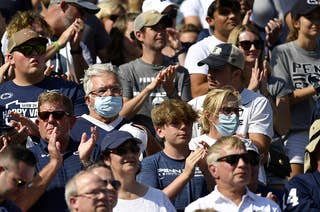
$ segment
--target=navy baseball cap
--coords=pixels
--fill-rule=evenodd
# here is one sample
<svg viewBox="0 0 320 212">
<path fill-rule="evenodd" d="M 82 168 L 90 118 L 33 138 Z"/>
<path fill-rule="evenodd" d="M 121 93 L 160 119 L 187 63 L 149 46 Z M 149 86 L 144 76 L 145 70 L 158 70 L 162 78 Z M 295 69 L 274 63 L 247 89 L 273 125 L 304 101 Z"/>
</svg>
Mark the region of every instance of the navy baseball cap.
<svg viewBox="0 0 320 212">
<path fill-rule="evenodd" d="M 318 0 L 298 0 L 294 5 L 291 10 L 291 13 L 292 19 L 296 20 L 300 15 L 304 15 L 308 14 L 314 10 L 320 7 L 320 1 Z"/>
<path fill-rule="evenodd" d="M 127 141 L 134 141 L 138 143 L 136 144 L 140 144 L 142 142 L 137 138 L 133 137 L 129 132 L 123 131 L 114 130 L 106 135 L 103 139 L 101 146 L 102 151 L 104 151 L 107 149 L 115 149 Z"/>
</svg>

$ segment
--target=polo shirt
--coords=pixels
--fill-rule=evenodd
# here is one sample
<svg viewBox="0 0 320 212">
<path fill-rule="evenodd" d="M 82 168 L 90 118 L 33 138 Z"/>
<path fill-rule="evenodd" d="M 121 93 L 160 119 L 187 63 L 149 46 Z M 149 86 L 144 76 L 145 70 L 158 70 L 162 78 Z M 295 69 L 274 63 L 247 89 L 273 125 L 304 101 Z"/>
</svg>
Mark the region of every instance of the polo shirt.
<svg viewBox="0 0 320 212">
<path fill-rule="evenodd" d="M 29 211 L 44 211 L 48 212 L 65 211 L 69 211 L 65 201 L 64 196 L 64 192 L 66 183 L 76 174 L 81 171 L 83 167 L 80 161 L 78 150 L 79 142 L 70 139 L 69 143 L 65 152 L 63 155 L 63 160 L 61 168 L 58 171 L 56 175 L 49 184 L 45 192 Z M 40 138 L 40 143 L 30 148 L 30 149 L 34 154 L 37 160 L 36 169 L 37 174 L 41 170 L 48 164 L 50 160 L 50 156 L 48 152 L 48 146 L 47 142 Z M 92 154 L 92 160 L 97 161 L 100 152 L 98 147 L 95 147 Z"/>
<path fill-rule="evenodd" d="M 223 196 L 218 190 L 216 185 L 214 190 L 210 194 L 195 201 L 190 204 L 185 208 L 185 212 L 192 212 L 198 209 L 206 209 L 213 208 L 217 211 L 239 212 L 266 211 L 271 211 L 275 212 L 277 211 L 281 211 L 278 205 L 273 201 L 264 197 L 260 197 L 250 191 L 246 188 L 246 194 L 242 196 L 242 200 L 240 204 L 236 205 L 233 201 Z"/>
</svg>

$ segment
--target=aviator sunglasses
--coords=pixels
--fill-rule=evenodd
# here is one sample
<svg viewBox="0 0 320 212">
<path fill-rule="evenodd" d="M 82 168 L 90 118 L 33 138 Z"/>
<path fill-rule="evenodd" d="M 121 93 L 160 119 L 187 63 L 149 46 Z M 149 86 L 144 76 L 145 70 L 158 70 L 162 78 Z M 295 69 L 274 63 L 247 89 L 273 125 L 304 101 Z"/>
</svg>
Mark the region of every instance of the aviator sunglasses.
<svg viewBox="0 0 320 212">
<path fill-rule="evenodd" d="M 252 42 L 248 40 L 244 40 L 246 41 L 239 41 L 239 46 L 240 46 L 246 51 L 250 50 L 251 46 L 254 45 L 255 49 L 262 49 L 264 44 L 262 40 L 256 40 Z"/>
<path fill-rule="evenodd" d="M 20 52 L 25 56 L 30 56 L 33 52 L 34 51 L 39 55 L 41 55 L 45 53 L 46 51 L 46 46 L 41 44 L 37 45 L 24 45 L 16 47 L 11 51 L 16 51 Z"/>
<path fill-rule="evenodd" d="M 67 116 L 71 115 L 70 114 L 64 111 L 54 111 L 50 112 L 48 111 L 44 111 L 42 112 L 38 112 L 38 114 L 39 118 L 43 120 L 47 120 L 50 116 L 52 113 L 53 118 L 58 120 L 62 118 L 66 115 Z"/>
</svg>

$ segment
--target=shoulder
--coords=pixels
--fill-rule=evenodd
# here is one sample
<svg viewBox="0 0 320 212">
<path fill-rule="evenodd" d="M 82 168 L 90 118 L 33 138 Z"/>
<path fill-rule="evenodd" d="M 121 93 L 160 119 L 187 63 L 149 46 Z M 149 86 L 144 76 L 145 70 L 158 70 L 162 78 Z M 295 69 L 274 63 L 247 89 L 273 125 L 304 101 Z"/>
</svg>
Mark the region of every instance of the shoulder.
<svg viewBox="0 0 320 212">
<path fill-rule="evenodd" d="M 203 197 L 199 198 L 195 201 L 191 203 L 185 208 L 185 212 L 193 212 L 198 209 L 205 209 L 212 208 L 214 204 L 214 199 L 213 192 L 211 192 L 211 193 Z"/>
<path fill-rule="evenodd" d="M 277 204 L 273 201 L 267 198 L 259 196 L 249 191 L 248 190 L 248 195 L 252 200 L 252 204 L 257 207 L 261 208 L 261 207 L 265 208 L 269 208 L 271 212 L 272 211 L 280 211 L 280 208 L 278 204 Z"/>
<path fill-rule="evenodd" d="M 143 164 L 150 164 L 155 163 L 153 164 L 158 165 L 160 160 L 163 158 L 164 158 L 164 155 L 161 150 L 160 152 L 158 152 L 149 156 L 148 156 L 144 158 L 143 159 L 141 162 Z"/>
</svg>

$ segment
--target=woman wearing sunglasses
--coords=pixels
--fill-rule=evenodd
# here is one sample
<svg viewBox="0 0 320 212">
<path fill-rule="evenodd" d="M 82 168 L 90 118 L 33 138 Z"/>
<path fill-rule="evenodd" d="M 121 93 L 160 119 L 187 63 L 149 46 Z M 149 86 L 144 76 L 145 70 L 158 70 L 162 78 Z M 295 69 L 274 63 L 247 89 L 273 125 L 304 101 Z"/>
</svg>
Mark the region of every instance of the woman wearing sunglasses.
<svg viewBox="0 0 320 212">
<path fill-rule="evenodd" d="M 251 90 L 259 92 L 267 98 L 272 106 L 273 114 L 273 120 L 274 136 L 272 141 L 280 141 L 279 138 L 287 133 L 290 127 L 291 120 L 290 113 L 289 96 L 291 91 L 284 81 L 271 76 L 271 68 L 264 56 L 264 43 L 258 30 L 253 25 L 239 25 L 233 29 L 229 36 L 228 42 L 229 42 L 235 45 L 241 50 L 245 57 L 244 80 L 246 87 Z M 268 179 L 268 183 L 284 184 L 286 181 L 282 179 L 276 178 L 272 179 Z M 281 142 L 276 143 L 281 147 L 283 146 Z"/>
<path fill-rule="evenodd" d="M 297 1 L 291 11 L 292 25 L 293 27 L 290 32 L 288 38 L 289 42 L 274 48 L 272 52 L 271 64 L 273 68 L 272 75 L 279 78 L 283 79 L 289 87 L 292 92 L 290 96 L 291 116 L 292 124 L 286 140 L 285 145 L 290 162 L 292 171 L 290 177 L 291 178 L 295 175 L 303 172 L 304 154 L 306 145 L 309 143 L 308 132 L 313 119 L 320 119 L 320 110 L 318 97 L 320 93 L 320 86 L 319 82 L 320 78 L 319 70 L 320 64 L 320 46 L 319 42 L 320 28 L 320 6 L 309 1 Z"/>
<path fill-rule="evenodd" d="M 239 125 L 239 113 L 243 110 L 239 107 L 240 97 L 238 92 L 228 88 L 224 89 L 214 89 L 209 92 L 206 97 L 203 103 L 203 111 L 200 117 L 200 121 L 202 128 L 202 135 L 194 138 L 189 142 L 189 148 L 195 151 L 200 144 L 201 146 L 203 141 L 210 146 L 214 144 L 216 140 L 224 136 L 228 136 L 233 135 L 236 131 Z"/>
<path fill-rule="evenodd" d="M 140 167 L 140 163 L 139 159 L 140 151 L 139 144 L 141 141 L 133 137 L 130 133 L 123 131 L 117 131 L 115 130 L 107 135 L 104 139 L 102 145 L 103 152 L 102 153 L 102 158 L 105 164 L 109 165 L 111 168 L 115 178 L 120 181 L 121 185 L 118 191 L 118 202 L 113 211 L 125 211 L 123 212 L 131 211 L 135 212 L 137 211 L 141 212 L 160 211 L 176 211 L 172 204 L 162 191 L 139 183 L 136 180 L 136 175 L 139 171 Z"/>
</svg>

